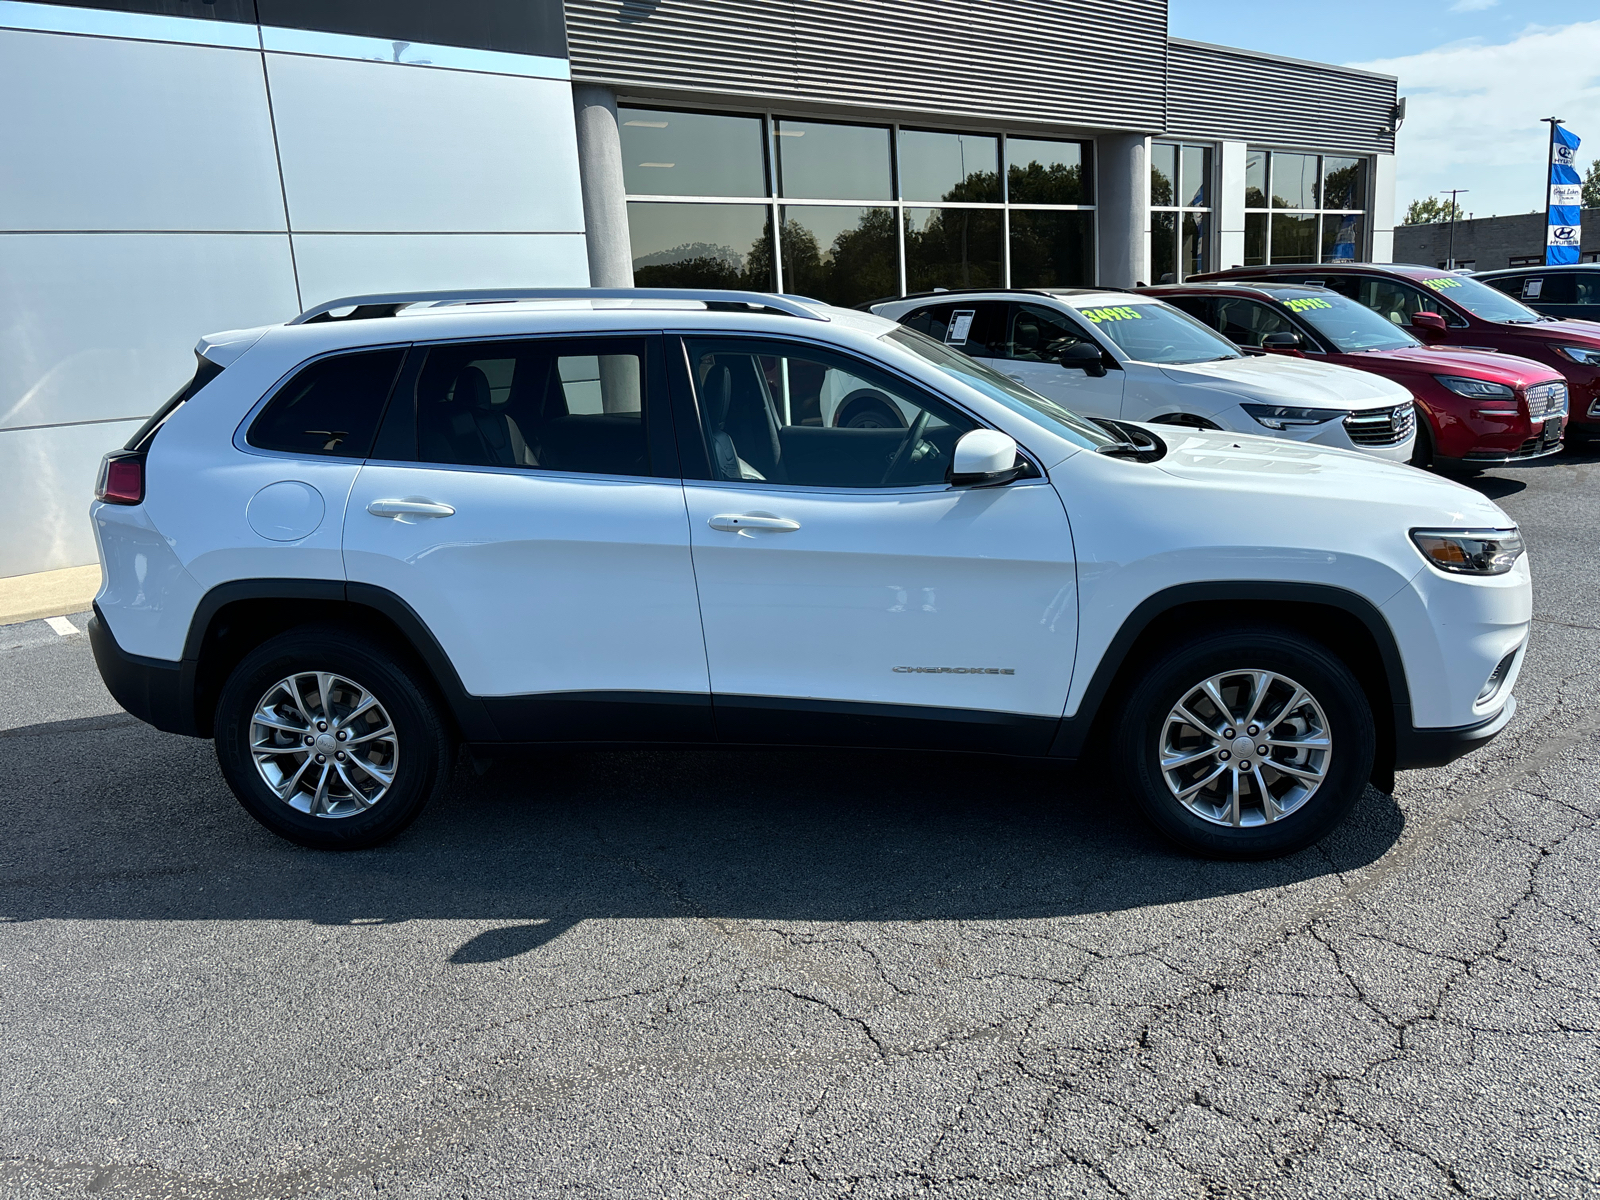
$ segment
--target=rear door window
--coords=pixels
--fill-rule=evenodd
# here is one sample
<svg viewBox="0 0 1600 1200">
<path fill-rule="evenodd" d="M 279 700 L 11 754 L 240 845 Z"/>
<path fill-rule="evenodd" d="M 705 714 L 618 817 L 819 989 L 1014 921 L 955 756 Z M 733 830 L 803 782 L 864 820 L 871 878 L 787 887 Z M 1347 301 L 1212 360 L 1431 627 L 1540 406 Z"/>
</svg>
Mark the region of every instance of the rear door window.
<svg viewBox="0 0 1600 1200">
<path fill-rule="evenodd" d="M 1571 304 L 1576 302 L 1575 280 L 1571 274 L 1528 275 L 1522 279 L 1518 288 L 1510 294 L 1536 307 L 1542 304 Z"/>
<path fill-rule="evenodd" d="M 365 459 L 369 454 L 393 384 L 406 353 L 403 347 L 330 356 L 308 364 L 281 387 L 250 427 L 246 441 L 256 448 L 298 455 Z"/>
<path fill-rule="evenodd" d="M 420 461 L 474 467 L 519 468 L 592 474 L 643 476 L 651 474 L 646 431 L 647 347 L 635 339 L 596 339 L 580 341 L 537 341 L 454 344 L 430 347 L 417 379 L 414 401 L 417 457 Z"/>
<path fill-rule="evenodd" d="M 978 301 L 933 305 L 916 311 L 903 321 L 905 325 L 973 357 L 1002 357 L 1004 350 L 1007 305 L 1002 302 Z"/>
</svg>

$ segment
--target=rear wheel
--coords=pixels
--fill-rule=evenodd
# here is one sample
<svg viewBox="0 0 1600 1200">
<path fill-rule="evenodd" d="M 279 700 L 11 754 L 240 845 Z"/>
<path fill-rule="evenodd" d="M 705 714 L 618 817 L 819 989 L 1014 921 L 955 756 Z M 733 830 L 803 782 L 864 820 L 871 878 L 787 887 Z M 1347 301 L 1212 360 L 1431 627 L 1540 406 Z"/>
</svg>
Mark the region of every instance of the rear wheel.
<svg viewBox="0 0 1600 1200">
<path fill-rule="evenodd" d="M 1375 749 L 1374 719 L 1365 694 L 1349 669 L 1321 645 L 1290 631 L 1238 629 L 1199 636 L 1178 645 L 1145 672 L 1129 694 L 1115 742 L 1123 783 L 1161 832 L 1188 849 L 1210 857 L 1248 859 L 1272 857 L 1297 851 L 1323 837 L 1352 809 L 1370 776 Z"/>
<path fill-rule="evenodd" d="M 268 829 L 298 844 L 325 849 L 358 849 L 378 844 L 401 832 L 448 783 L 453 745 L 432 693 L 413 671 L 380 646 L 333 628 L 302 628 L 275 637 L 247 655 L 229 677 L 218 701 L 215 723 L 216 750 L 226 780 L 245 809 Z"/>
</svg>

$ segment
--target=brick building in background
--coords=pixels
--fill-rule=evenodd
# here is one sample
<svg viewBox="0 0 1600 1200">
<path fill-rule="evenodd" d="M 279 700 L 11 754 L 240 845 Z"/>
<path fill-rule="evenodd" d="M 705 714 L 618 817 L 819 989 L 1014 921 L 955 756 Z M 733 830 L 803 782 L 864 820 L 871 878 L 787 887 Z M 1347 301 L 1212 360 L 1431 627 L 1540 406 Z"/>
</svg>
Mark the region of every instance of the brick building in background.
<svg viewBox="0 0 1600 1200">
<path fill-rule="evenodd" d="M 1456 221 L 1454 233 L 1454 258 L 1459 268 L 1491 270 L 1528 265 L 1542 265 L 1547 226 L 1545 211 Z M 1447 222 L 1398 226 L 1394 230 L 1393 256 L 1395 261 L 1442 268 L 1450 255 L 1450 227 Z M 1600 209 L 1582 210 L 1581 262 L 1600 262 Z"/>
</svg>

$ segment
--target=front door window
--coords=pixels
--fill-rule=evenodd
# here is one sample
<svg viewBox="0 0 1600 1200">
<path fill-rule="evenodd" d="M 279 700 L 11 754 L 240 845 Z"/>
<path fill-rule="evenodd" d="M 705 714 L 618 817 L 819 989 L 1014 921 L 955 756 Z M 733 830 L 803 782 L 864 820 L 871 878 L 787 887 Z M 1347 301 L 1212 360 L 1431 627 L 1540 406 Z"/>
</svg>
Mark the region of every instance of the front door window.
<svg viewBox="0 0 1600 1200">
<path fill-rule="evenodd" d="M 957 438 L 976 426 L 970 417 L 871 366 L 825 350 L 776 342 L 690 338 L 687 345 L 713 477 L 723 481 L 856 489 L 910 487 L 944 483 Z"/>
</svg>

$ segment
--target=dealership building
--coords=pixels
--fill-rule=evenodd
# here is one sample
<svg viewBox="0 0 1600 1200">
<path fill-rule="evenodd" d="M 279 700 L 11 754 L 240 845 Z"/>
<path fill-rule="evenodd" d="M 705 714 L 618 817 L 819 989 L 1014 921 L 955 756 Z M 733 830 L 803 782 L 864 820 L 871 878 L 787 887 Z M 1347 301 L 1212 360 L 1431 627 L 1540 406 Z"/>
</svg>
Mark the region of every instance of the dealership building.
<svg viewBox="0 0 1600 1200">
<path fill-rule="evenodd" d="M 729 286 L 791 292 L 843 303 L 946 286 L 1130 286 L 1238 264 L 1392 258 L 1396 84 L 1392 77 L 1168 37 L 1165 0 L 995 0 L 980 6 L 909 0 L 821 0 L 787 7 L 742 0 L 88 0 L 75 5 L 0 0 L 0 248 L 0 491 L 12 516 L 0 545 L 0 578 L 94 562 L 86 507 L 97 463 L 193 371 L 192 347 L 201 333 L 278 322 L 332 297 L 380 291 L 533 286 Z"/>
</svg>

